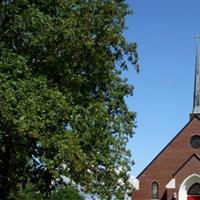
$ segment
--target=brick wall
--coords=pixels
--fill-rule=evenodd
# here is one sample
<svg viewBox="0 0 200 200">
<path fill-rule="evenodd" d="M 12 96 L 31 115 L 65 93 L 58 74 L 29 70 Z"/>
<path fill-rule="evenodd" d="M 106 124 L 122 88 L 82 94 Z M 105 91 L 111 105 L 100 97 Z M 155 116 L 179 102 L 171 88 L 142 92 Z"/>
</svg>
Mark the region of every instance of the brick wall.
<svg viewBox="0 0 200 200">
<path fill-rule="evenodd" d="M 189 175 L 195 173 L 200 173 L 199 161 L 193 154 L 199 156 L 200 152 L 200 149 L 195 149 L 191 147 L 190 142 L 191 136 L 196 135 L 200 135 L 200 120 L 195 116 L 176 136 L 161 152 L 147 167 L 138 177 L 139 181 L 140 189 L 133 192 L 132 196 L 132 200 L 151 200 L 151 185 L 155 180 L 159 185 L 159 199 L 163 200 L 167 200 L 172 198 L 174 192 L 178 192 L 179 187 L 182 181 Z M 174 175 L 177 181 L 175 190 L 166 190 L 166 186 L 169 181 L 173 178 Z"/>
</svg>

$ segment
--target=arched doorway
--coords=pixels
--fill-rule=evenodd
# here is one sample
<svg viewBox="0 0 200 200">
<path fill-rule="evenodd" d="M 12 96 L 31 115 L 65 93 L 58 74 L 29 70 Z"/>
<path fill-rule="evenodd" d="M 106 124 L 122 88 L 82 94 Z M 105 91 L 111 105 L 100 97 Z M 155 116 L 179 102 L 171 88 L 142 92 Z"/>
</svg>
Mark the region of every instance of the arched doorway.
<svg viewBox="0 0 200 200">
<path fill-rule="evenodd" d="M 200 200 L 200 183 L 195 183 L 189 188 L 187 198 L 189 200 Z"/>
<path fill-rule="evenodd" d="M 178 200 L 200 200 L 200 194 L 199 196 L 197 191 L 200 189 L 200 187 L 199 189 L 200 183 L 200 175 L 196 174 L 193 174 L 189 176 L 181 183 L 178 194 Z"/>
</svg>

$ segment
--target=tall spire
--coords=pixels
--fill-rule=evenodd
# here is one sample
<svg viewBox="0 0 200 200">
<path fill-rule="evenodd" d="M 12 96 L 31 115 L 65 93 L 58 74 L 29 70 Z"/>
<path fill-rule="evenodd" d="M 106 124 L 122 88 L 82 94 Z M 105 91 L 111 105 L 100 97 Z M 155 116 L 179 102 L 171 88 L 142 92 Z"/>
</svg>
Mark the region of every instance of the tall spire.
<svg viewBox="0 0 200 200">
<path fill-rule="evenodd" d="M 193 106 L 193 110 L 192 115 L 199 114 L 200 116 L 200 34 L 199 34 L 194 38 L 197 40 L 196 53 L 195 73 L 195 77 L 194 92 Z"/>
</svg>

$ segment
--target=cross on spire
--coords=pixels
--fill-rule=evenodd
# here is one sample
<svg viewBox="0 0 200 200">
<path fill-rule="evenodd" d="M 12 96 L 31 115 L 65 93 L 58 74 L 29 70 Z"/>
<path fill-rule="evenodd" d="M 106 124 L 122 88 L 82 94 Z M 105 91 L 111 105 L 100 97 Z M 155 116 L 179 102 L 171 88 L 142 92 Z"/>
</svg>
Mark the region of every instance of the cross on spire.
<svg viewBox="0 0 200 200">
<path fill-rule="evenodd" d="M 200 34 L 197 34 L 194 38 L 196 39 L 197 43 L 198 47 L 200 43 Z"/>
</svg>

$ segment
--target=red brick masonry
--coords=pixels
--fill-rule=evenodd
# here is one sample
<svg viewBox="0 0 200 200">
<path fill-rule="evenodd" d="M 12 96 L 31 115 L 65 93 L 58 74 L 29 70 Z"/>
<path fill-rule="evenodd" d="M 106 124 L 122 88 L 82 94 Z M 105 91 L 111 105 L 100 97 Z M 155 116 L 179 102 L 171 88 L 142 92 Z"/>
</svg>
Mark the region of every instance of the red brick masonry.
<svg viewBox="0 0 200 200">
<path fill-rule="evenodd" d="M 195 173 L 200 175 L 200 164 L 199 159 L 200 153 L 200 149 L 196 149 L 191 146 L 190 141 L 192 136 L 196 135 L 200 135 L 200 119 L 195 115 L 188 123 L 172 140 L 156 157 L 143 171 L 137 178 L 139 181 L 139 190 L 134 190 L 132 196 L 132 200 L 151 200 L 151 187 L 153 182 L 156 181 L 159 185 L 159 200 L 169 200 L 173 199 L 174 192 L 178 193 L 180 185 L 185 178 L 191 174 Z M 169 181 L 174 178 L 176 179 L 176 189 L 166 189 L 166 185 L 170 182 Z"/>
</svg>

